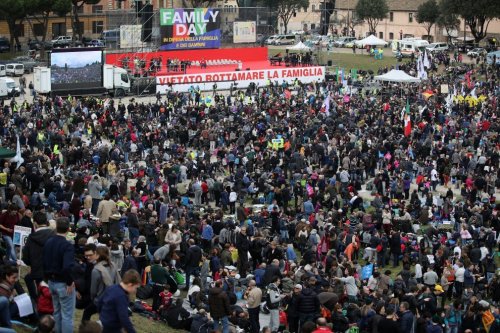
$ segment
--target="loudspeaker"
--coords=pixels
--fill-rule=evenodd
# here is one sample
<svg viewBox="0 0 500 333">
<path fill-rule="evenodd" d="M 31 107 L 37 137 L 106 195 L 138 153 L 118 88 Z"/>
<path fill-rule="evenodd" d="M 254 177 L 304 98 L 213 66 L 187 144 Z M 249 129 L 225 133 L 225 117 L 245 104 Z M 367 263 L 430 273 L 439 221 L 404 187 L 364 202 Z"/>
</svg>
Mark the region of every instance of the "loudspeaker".
<svg viewBox="0 0 500 333">
<path fill-rule="evenodd" d="M 143 7 L 141 19 L 142 25 L 142 36 L 141 40 L 144 42 L 151 42 L 152 36 L 152 30 L 154 14 L 153 9 L 153 5 L 149 4 L 148 4 Z"/>
<path fill-rule="evenodd" d="M 246 68 L 247 71 L 251 70 L 249 69 L 251 68 Z"/>
<path fill-rule="evenodd" d="M 240 69 L 238 68 L 236 68 L 235 71 L 240 71 Z"/>
<path fill-rule="evenodd" d="M 329 67 L 331 67 L 333 65 L 333 61 L 332 60 L 328 60 L 328 62 L 327 62 Z"/>
</svg>

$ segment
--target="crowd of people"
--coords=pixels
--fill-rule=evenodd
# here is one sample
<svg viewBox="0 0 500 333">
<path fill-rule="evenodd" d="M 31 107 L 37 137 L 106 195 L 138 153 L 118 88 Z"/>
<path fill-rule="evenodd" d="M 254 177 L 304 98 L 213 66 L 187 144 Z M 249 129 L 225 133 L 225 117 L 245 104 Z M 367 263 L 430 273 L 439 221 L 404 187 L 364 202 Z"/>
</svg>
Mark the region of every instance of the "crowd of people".
<svg viewBox="0 0 500 333">
<path fill-rule="evenodd" d="M 500 276 L 496 263 L 500 227 L 496 194 L 499 187 L 499 68 L 486 65 L 483 59 L 460 70 L 444 69 L 435 58 L 427 79 L 420 84 L 383 86 L 367 89 L 370 73 L 347 77 L 347 83 L 361 88 L 346 95 L 345 83 L 334 80 L 309 84 L 277 82 L 236 90 L 231 95 L 215 93 L 209 107 L 196 86 L 188 93 L 169 92 L 152 103 L 92 98 L 37 98 L 31 103 L 4 102 L 0 116 L 1 146 L 21 149 L 12 163 L 6 160 L 0 173 L 1 229 L 5 260 L 0 269 L 0 332 L 11 332 L 14 319 L 37 324 L 39 332 L 71 332 L 81 324 L 79 332 L 137 332 L 128 316 L 130 311 L 191 332 L 365 332 L 500 332 Z M 25 288 L 34 306 L 32 315 L 13 297 L 24 294 Z M 19 226 L 32 231 L 24 242 L 19 242 Z M 409 61 L 398 67 L 413 73 L 417 63 Z M 83 310 L 81 323 L 74 322 L 76 308 Z"/>
</svg>

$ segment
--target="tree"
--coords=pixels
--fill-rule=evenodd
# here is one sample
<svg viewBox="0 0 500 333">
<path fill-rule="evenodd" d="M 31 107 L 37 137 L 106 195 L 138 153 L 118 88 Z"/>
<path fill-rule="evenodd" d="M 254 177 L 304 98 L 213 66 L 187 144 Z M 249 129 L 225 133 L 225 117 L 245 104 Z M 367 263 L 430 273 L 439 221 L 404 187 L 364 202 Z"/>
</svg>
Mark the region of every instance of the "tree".
<svg viewBox="0 0 500 333">
<path fill-rule="evenodd" d="M 360 20 L 364 20 L 369 24 L 370 33 L 375 34 L 376 32 L 376 28 L 381 20 L 387 17 L 389 9 L 387 5 L 386 0 L 359 0 L 355 8 L 355 12 Z"/>
<path fill-rule="evenodd" d="M 452 13 L 461 16 L 465 21 L 475 39 L 475 42 L 478 43 L 486 37 L 489 24 L 493 19 L 500 18 L 500 7 L 498 4 L 498 0 L 444 0 L 446 3 L 446 8 Z"/>
<path fill-rule="evenodd" d="M 460 21 L 457 14 L 455 14 L 449 10 L 449 7 L 447 7 L 446 1 L 441 1 L 439 4 L 439 16 L 436 24 L 440 27 L 445 29 L 448 39 L 450 42 L 452 37 L 451 32 L 459 30 Z"/>
<path fill-rule="evenodd" d="M 81 41 L 82 40 L 84 31 L 83 31 L 79 28 L 81 28 L 80 20 L 78 12 L 80 8 L 82 8 L 85 4 L 90 5 L 94 5 L 98 4 L 101 0 L 71 0 L 72 9 L 71 14 L 72 12 L 72 21 L 71 19 L 73 35 L 72 33 L 72 35 L 73 39 L 77 39 Z"/>
<path fill-rule="evenodd" d="M 300 9 L 307 9 L 309 6 L 309 0 L 265 0 L 265 5 L 276 12 L 278 18 L 282 21 L 284 28 L 286 34 L 288 30 L 288 24 L 293 15 Z"/>
<path fill-rule="evenodd" d="M 61 17 L 66 15 L 66 14 L 71 11 L 72 0 L 24 0 L 27 17 L 27 20 L 32 30 L 36 40 L 40 42 L 41 50 L 41 56 L 44 57 L 46 34 L 47 36 L 48 22 L 49 17 L 52 13 Z M 42 29 L 41 42 L 38 38 L 34 30 L 34 24 L 36 23 L 41 24 Z"/>
<path fill-rule="evenodd" d="M 428 38 L 430 38 L 430 32 L 434 24 L 436 24 L 440 15 L 439 9 L 440 9 L 436 1 L 437 0 L 428 0 L 420 5 L 417 10 L 416 19 L 419 24 L 424 24 L 426 29 Z"/>
<path fill-rule="evenodd" d="M 0 17 L 5 20 L 7 24 L 9 29 L 11 50 L 15 50 L 14 45 L 20 45 L 19 38 L 20 33 L 19 26 L 26 17 L 26 12 L 25 7 L 24 0 L 2 0 L 0 3 Z"/>
</svg>

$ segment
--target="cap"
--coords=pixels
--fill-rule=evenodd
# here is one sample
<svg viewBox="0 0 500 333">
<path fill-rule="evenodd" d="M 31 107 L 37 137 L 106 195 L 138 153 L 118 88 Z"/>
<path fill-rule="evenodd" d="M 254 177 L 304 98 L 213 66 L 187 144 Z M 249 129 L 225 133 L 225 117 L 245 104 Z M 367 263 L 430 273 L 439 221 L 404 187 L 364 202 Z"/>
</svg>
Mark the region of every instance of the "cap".
<svg viewBox="0 0 500 333">
<path fill-rule="evenodd" d="M 436 285 L 434 289 L 434 290 L 442 293 L 443 291 L 444 293 L 444 290 L 441 285 Z"/>
<path fill-rule="evenodd" d="M 302 290 L 302 285 L 300 284 L 296 284 L 294 288 L 294 289 L 298 289 Z"/>
</svg>

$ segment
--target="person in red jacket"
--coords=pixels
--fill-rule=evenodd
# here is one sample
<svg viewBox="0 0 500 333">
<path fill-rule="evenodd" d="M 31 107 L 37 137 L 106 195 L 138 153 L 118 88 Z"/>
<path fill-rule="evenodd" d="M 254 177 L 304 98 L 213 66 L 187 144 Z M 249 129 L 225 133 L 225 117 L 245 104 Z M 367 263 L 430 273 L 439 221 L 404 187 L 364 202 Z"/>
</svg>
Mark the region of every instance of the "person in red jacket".
<svg viewBox="0 0 500 333">
<path fill-rule="evenodd" d="M 319 318 L 318 318 L 316 322 L 317 328 L 311 333 L 333 333 L 333 331 L 327 326 L 327 322 L 325 318 L 321 317 Z"/>
<path fill-rule="evenodd" d="M 40 315 L 47 314 L 53 314 L 54 310 L 52 301 L 52 297 L 47 282 L 43 281 L 39 284 L 38 288 L 38 292 L 39 296 L 37 302 L 37 306 L 38 312 Z"/>
</svg>

